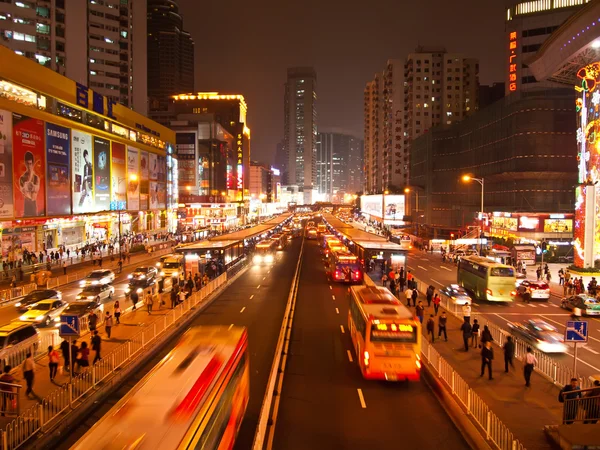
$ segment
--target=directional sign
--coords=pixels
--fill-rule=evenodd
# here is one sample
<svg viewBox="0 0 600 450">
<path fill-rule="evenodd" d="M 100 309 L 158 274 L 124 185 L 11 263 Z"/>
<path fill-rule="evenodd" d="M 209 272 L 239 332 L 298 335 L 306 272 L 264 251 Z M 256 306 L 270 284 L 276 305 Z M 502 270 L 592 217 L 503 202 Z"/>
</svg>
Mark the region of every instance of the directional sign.
<svg viewBox="0 0 600 450">
<path fill-rule="evenodd" d="M 588 342 L 588 321 L 568 321 L 567 324 L 565 334 L 565 342 L 570 342 L 579 343 Z"/>
<path fill-rule="evenodd" d="M 80 317 L 77 315 L 62 314 L 60 317 L 61 319 L 59 331 L 59 335 L 62 337 L 66 337 L 71 336 L 76 337 L 80 336 Z"/>
</svg>

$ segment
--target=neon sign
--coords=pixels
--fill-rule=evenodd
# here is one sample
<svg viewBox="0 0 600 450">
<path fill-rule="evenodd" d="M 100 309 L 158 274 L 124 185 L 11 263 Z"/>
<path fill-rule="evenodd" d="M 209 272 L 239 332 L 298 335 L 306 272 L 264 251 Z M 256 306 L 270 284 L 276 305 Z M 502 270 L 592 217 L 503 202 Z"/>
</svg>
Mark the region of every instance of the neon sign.
<svg viewBox="0 0 600 450">
<path fill-rule="evenodd" d="M 509 33 L 509 91 L 513 92 L 517 90 L 517 74 L 518 76 L 517 67 L 517 63 L 513 62 L 517 57 L 517 31 L 513 31 Z"/>
<path fill-rule="evenodd" d="M 243 162 L 242 164 L 243 156 L 243 137 L 241 133 L 238 133 L 236 142 L 237 154 L 237 189 L 243 189 Z"/>
</svg>

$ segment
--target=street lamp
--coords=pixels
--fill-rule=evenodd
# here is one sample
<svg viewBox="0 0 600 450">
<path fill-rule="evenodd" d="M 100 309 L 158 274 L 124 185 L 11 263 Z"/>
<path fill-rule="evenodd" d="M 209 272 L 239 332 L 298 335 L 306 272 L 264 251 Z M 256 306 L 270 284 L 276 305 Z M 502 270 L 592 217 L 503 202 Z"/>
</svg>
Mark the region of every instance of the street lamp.
<svg viewBox="0 0 600 450">
<path fill-rule="evenodd" d="M 480 223 L 478 236 L 479 250 L 479 254 L 481 255 L 482 242 L 481 241 L 481 236 L 483 229 L 483 224 L 484 202 L 484 178 L 475 178 L 465 174 L 462 178 L 463 182 L 467 182 L 474 181 L 478 182 L 481 186 L 481 196 Z"/>
<path fill-rule="evenodd" d="M 413 222 L 415 226 L 415 234 L 418 239 L 419 235 L 419 228 L 418 224 L 419 214 L 419 197 L 418 192 L 415 188 L 414 192 L 415 194 L 415 217 L 413 218 Z M 404 190 L 405 193 L 408 194 L 412 191 L 411 190 L 408 186 Z M 412 214 L 412 208 L 411 210 L 411 216 Z"/>
</svg>

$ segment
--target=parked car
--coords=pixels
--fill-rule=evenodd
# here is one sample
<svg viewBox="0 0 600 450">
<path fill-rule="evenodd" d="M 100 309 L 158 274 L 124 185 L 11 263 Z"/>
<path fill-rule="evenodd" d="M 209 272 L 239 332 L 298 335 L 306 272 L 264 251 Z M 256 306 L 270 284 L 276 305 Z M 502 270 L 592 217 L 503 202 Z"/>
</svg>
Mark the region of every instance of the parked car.
<svg viewBox="0 0 600 450">
<path fill-rule="evenodd" d="M 111 299 L 115 292 L 114 286 L 107 284 L 101 285 L 95 285 L 87 286 L 76 296 L 76 300 L 94 300 L 98 302 L 102 302 L 108 299 Z"/>
<path fill-rule="evenodd" d="M 64 311 L 67 306 L 67 303 L 56 299 L 51 299 L 49 300 L 44 300 L 40 301 L 30 308 L 29 310 L 19 317 L 19 320 L 23 322 L 30 322 L 45 326 L 49 326 L 54 322 L 60 322 L 60 314 Z"/>
<path fill-rule="evenodd" d="M 551 293 L 549 285 L 545 282 L 541 281 L 529 280 L 524 280 L 516 287 L 516 295 L 524 301 L 527 302 L 533 300 L 538 300 L 549 301 Z"/>
<path fill-rule="evenodd" d="M 62 300 L 62 294 L 60 291 L 51 289 L 39 289 L 33 291 L 26 295 L 15 303 L 15 306 L 19 312 L 26 312 L 32 306 L 43 300 L 53 299 Z"/>
<path fill-rule="evenodd" d="M 108 284 L 112 283 L 115 279 L 115 274 L 112 270 L 106 269 L 99 269 L 93 271 L 85 278 L 80 282 L 80 286 L 83 287 L 93 285 L 104 284 Z"/>
<path fill-rule="evenodd" d="M 450 298 L 451 301 L 458 305 L 472 304 L 472 299 L 469 293 L 462 287 L 456 284 L 452 284 L 440 289 L 440 292 Z"/>
<path fill-rule="evenodd" d="M 564 335 L 559 332 L 555 327 L 542 320 L 534 319 L 530 319 L 523 322 L 507 323 L 515 337 L 522 339 L 539 350 L 545 353 L 564 353 L 568 350 L 564 342 Z"/>
<path fill-rule="evenodd" d="M 562 299 L 561 303 L 561 307 L 565 309 L 573 311 L 577 308 L 580 310 L 582 316 L 596 316 L 600 315 L 600 301 L 594 297 L 592 297 L 586 294 L 580 294 L 567 297 Z"/>
</svg>

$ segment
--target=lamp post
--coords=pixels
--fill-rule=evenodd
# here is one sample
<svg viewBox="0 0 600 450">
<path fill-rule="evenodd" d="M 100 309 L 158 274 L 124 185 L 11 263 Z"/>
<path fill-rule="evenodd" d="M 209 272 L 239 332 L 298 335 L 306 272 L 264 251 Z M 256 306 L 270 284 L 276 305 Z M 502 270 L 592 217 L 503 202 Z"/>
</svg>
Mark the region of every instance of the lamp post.
<svg viewBox="0 0 600 450">
<path fill-rule="evenodd" d="M 481 251 L 482 245 L 481 240 L 481 236 L 483 229 L 483 224 L 484 202 L 484 178 L 475 178 L 468 175 L 464 175 L 461 179 L 465 182 L 476 181 L 481 185 L 481 198 L 480 221 L 478 237 L 479 249 L 479 253 L 481 256 Z"/>
<path fill-rule="evenodd" d="M 390 193 L 389 192 L 388 190 L 384 190 L 382 196 L 382 214 L 381 219 L 382 217 L 382 230 L 385 230 L 385 224 L 384 220 L 385 214 L 385 196 Z"/>
<path fill-rule="evenodd" d="M 418 224 L 419 214 L 419 199 L 418 192 L 415 188 L 414 190 L 415 194 L 415 218 L 413 219 L 413 223 L 415 226 L 415 234 L 418 239 L 419 236 L 419 228 Z M 405 193 L 408 194 L 412 191 L 411 188 L 407 187 L 404 190 Z M 411 209 L 411 216 L 412 214 L 412 207 Z"/>
</svg>

